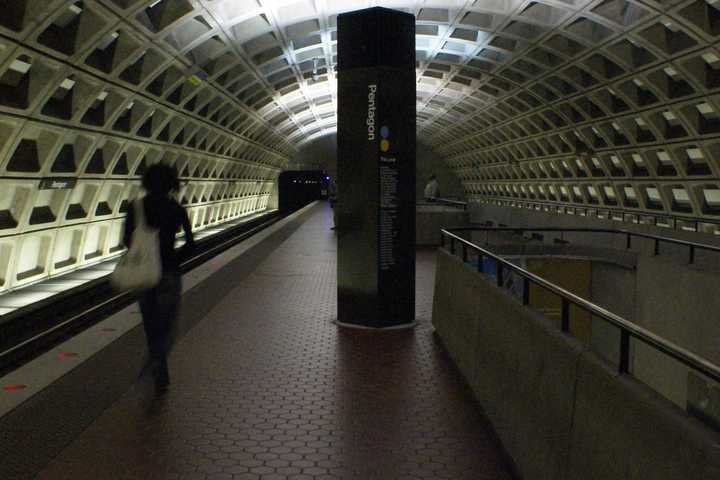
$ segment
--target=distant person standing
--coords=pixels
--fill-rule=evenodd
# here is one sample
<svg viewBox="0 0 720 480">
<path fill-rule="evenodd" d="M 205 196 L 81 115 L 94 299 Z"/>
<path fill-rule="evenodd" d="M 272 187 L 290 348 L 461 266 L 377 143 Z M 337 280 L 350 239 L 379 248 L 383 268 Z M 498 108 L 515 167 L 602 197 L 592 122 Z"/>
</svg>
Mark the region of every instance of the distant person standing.
<svg viewBox="0 0 720 480">
<path fill-rule="evenodd" d="M 430 177 L 428 182 L 425 187 L 424 192 L 424 196 L 425 200 L 430 201 L 434 201 L 438 197 L 439 191 L 439 184 L 435 174 L 432 174 Z"/>
<path fill-rule="evenodd" d="M 140 203 L 148 226 L 157 229 L 162 267 L 162 277 L 157 286 L 140 292 L 139 303 L 148 344 L 150 359 L 149 369 L 154 377 L 158 393 L 165 392 L 169 384 L 169 376 L 167 358 L 176 326 L 181 294 L 181 281 L 180 262 L 194 249 L 194 240 L 187 212 L 170 194 L 180 188 L 177 169 L 165 164 L 155 164 L 147 168 L 142 179 L 142 184 L 147 192 L 146 196 L 135 201 Z M 134 208 L 128 208 L 123 239 L 125 244 L 129 249 L 136 223 Z M 182 228 L 185 234 L 185 244 L 179 252 L 174 249 L 176 233 Z"/>
<path fill-rule="evenodd" d="M 337 185 L 334 179 L 331 180 L 328 186 L 328 196 L 331 208 L 333 209 L 333 225 L 330 230 L 335 230 L 337 226 L 337 202 L 338 198 Z"/>
</svg>

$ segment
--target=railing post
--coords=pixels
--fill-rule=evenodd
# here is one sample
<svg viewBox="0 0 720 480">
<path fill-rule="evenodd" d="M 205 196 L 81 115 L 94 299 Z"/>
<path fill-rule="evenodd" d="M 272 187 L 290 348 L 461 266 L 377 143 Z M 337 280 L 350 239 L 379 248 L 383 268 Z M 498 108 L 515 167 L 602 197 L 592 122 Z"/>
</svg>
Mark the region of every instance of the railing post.
<svg viewBox="0 0 720 480">
<path fill-rule="evenodd" d="M 450 251 L 452 255 L 455 255 L 455 240 L 452 236 L 450 239 Z"/>
<path fill-rule="evenodd" d="M 445 235 L 441 230 L 441 248 L 444 248 L 445 246 Z"/>
<path fill-rule="evenodd" d="M 626 249 L 631 249 L 631 241 L 632 237 L 630 233 L 627 233 L 626 236 Z"/>
<path fill-rule="evenodd" d="M 660 243 L 659 239 L 655 239 L 654 251 L 654 255 L 656 256 L 659 255 L 659 247 Z"/>
<path fill-rule="evenodd" d="M 503 264 L 496 260 L 496 264 L 497 266 L 496 270 L 497 276 L 497 286 L 502 288 L 503 284 Z"/>
<path fill-rule="evenodd" d="M 478 266 L 477 268 L 479 273 L 483 273 L 484 271 L 483 259 L 483 255 L 479 252 L 478 253 Z"/>
<path fill-rule="evenodd" d="M 627 374 L 629 371 L 630 347 L 630 335 L 628 331 L 624 329 L 621 329 L 620 347 L 619 370 L 619 374 Z"/>
<path fill-rule="evenodd" d="M 689 264 L 693 264 L 694 263 L 695 255 L 695 248 L 692 244 L 689 248 Z"/>
<path fill-rule="evenodd" d="M 462 258 L 464 263 L 466 263 L 468 260 L 468 255 L 467 246 L 464 242 L 462 245 Z"/>
<path fill-rule="evenodd" d="M 530 301 L 530 284 L 528 279 L 524 277 L 523 280 L 523 305 L 529 305 Z"/>
<path fill-rule="evenodd" d="M 570 330 L 569 314 L 569 310 L 570 304 L 568 300 L 562 297 L 561 310 L 561 331 L 567 334 Z"/>
</svg>

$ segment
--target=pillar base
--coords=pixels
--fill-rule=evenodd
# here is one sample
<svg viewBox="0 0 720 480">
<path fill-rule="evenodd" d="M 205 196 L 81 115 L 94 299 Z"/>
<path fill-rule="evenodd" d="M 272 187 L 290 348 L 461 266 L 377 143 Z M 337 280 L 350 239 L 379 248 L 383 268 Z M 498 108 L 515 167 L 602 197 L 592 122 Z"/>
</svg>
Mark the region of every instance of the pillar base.
<svg viewBox="0 0 720 480">
<path fill-rule="evenodd" d="M 419 325 L 419 321 L 385 327 L 375 327 L 363 325 L 341 322 L 336 319 L 336 320 L 331 321 L 339 327 L 363 330 L 370 330 L 383 331 L 396 330 L 411 329 L 416 327 Z"/>
</svg>

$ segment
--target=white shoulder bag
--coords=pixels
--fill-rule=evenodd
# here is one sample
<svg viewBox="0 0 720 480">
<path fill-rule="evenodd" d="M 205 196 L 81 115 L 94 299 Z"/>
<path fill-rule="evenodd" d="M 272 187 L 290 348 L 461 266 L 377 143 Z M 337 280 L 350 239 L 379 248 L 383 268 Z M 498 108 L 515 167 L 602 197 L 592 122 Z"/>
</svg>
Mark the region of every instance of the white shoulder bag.
<svg viewBox="0 0 720 480">
<path fill-rule="evenodd" d="M 123 291 L 133 289 L 147 289 L 155 287 L 160 281 L 162 273 L 158 230 L 150 227 L 146 222 L 142 200 L 138 199 L 133 204 L 135 215 L 135 228 L 132 234 L 131 246 L 124 256 L 120 260 L 110 278 L 111 285 L 117 290 Z"/>
</svg>

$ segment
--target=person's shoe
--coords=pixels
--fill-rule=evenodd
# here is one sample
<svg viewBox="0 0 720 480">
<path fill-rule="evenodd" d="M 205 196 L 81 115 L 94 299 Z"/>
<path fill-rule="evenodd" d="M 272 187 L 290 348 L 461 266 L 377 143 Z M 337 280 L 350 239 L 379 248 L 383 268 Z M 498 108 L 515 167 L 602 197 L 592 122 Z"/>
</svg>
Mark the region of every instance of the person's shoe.
<svg viewBox="0 0 720 480">
<path fill-rule="evenodd" d="M 155 392 L 157 396 L 163 395 L 167 393 L 169 389 L 169 383 L 165 383 L 157 382 L 155 384 Z"/>
<path fill-rule="evenodd" d="M 332 229 L 330 230 L 336 230 L 336 227 L 334 226 L 330 228 Z"/>
<path fill-rule="evenodd" d="M 138 379 L 141 380 L 152 378 L 156 378 L 157 376 L 158 365 L 158 361 L 154 359 L 149 359 L 143 367 L 138 375 Z"/>
<path fill-rule="evenodd" d="M 155 379 L 155 385 L 156 393 L 161 394 L 166 393 L 168 389 L 170 382 L 168 373 L 166 368 L 165 370 L 161 370 L 158 374 Z"/>
<path fill-rule="evenodd" d="M 155 377 L 157 381 L 169 383 L 169 373 L 167 361 L 166 359 L 162 359 L 158 361 L 157 368 L 155 372 Z"/>
</svg>

